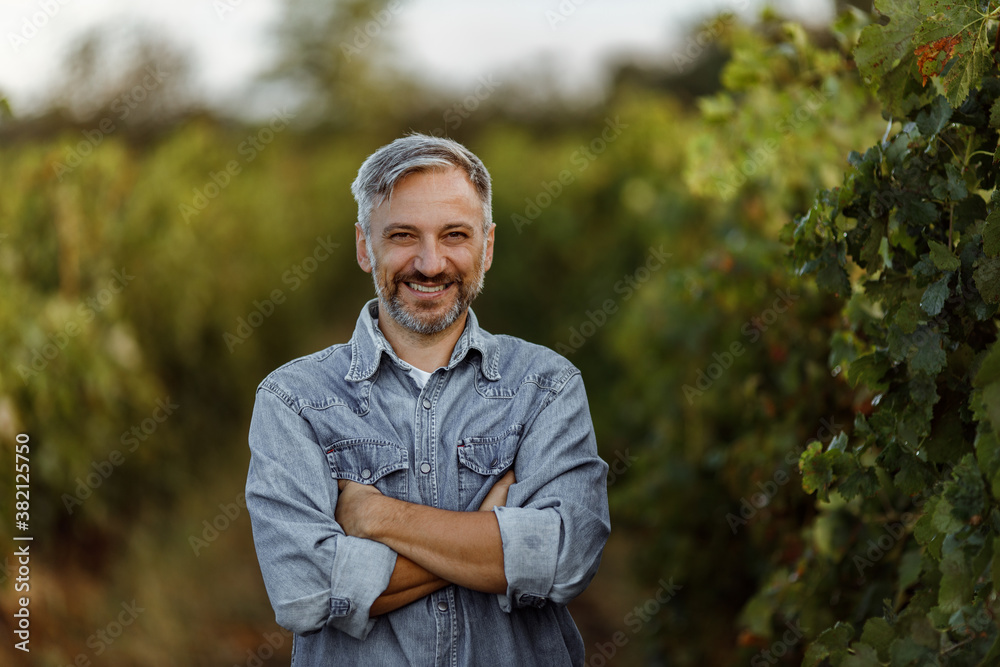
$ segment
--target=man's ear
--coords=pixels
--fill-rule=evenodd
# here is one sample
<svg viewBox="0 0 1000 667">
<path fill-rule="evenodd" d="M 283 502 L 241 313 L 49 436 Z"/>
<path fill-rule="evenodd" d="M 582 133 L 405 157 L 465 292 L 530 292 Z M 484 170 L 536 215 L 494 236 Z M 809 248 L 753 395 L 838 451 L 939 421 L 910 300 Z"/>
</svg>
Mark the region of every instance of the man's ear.
<svg viewBox="0 0 1000 667">
<path fill-rule="evenodd" d="M 496 226 L 494 223 L 490 228 L 486 235 L 486 241 L 487 247 L 484 260 L 483 271 L 487 271 L 491 266 L 493 257 L 494 241 L 494 235 Z"/>
<path fill-rule="evenodd" d="M 360 267 L 367 273 L 371 273 L 372 268 L 369 256 L 369 250 L 367 246 L 367 242 L 363 231 L 360 224 L 356 224 L 356 243 L 357 261 Z"/>
</svg>

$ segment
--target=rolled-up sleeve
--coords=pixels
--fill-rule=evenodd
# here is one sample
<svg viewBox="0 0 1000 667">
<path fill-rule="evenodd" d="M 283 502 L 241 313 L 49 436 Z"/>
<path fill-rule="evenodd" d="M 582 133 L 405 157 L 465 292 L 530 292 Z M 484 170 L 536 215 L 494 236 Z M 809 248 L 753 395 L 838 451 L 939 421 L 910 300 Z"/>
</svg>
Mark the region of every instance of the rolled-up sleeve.
<svg viewBox="0 0 1000 667">
<path fill-rule="evenodd" d="M 508 612 L 517 607 L 541 606 L 548 602 L 566 604 L 584 590 L 596 573 L 610 529 L 607 493 L 607 464 L 598 456 L 595 437 L 583 382 L 576 371 L 547 402 L 523 435 L 514 464 L 516 483 L 509 488 L 506 506 L 494 508 L 500 528 L 508 587 L 505 595 L 497 596 L 501 609 Z"/>
<path fill-rule="evenodd" d="M 279 625 L 298 634 L 311 634 L 328 625 L 363 640 L 376 622 L 369 618 L 370 606 L 387 587 L 397 556 L 389 547 L 373 541 L 347 536 L 334 518 L 338 489 L 320 444 L 308 422 L 274 393 L 263 387 L 258 389 L 249 434 L 251 455 L 246 488 L 247 507 L 251 518 L 254 542 L 266 589 Z"/>
</svg>

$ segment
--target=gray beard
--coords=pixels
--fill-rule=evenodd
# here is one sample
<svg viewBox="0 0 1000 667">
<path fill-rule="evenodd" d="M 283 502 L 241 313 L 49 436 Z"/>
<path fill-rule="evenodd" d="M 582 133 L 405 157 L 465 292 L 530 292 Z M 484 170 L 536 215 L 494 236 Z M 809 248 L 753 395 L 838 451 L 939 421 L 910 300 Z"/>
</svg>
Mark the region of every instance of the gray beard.
<svg viewBox="0 0 1000 667">
<path fill-rule="evenodd" d="M 484 240 L 476 281 L 467 288 L 465 282 L 459 282 L 457 286 L 459 293 L 452 307 L 443 315 L 432 321 L 423 321 L 406 310 L 400 298 L 398 286 L 390 293 L 390 286 L 381 282 L 376 261 L 373 253 L 368 252 L 369 262 L 372 267 L 372 277 L 380 306 L 398 324 L 411 332 L 421 335 L 432 335 L 444 331 L 458 320 L 470 306 L 483 289 L 485 273 L 482 269 L 485 259 L 487 246 Z M 370 241 L 366 247 L 371 248 Z"/>
</svg>

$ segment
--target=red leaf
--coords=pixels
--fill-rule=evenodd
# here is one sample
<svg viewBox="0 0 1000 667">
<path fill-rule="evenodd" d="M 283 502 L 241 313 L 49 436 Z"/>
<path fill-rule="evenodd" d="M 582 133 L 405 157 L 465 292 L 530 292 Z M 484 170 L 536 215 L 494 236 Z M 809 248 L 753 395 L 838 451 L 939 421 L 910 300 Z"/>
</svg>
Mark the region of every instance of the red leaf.
<svg viewBox="0 0 1000 667">
<path fill-rule="evenodd" d="M 922 76 L 922 85 L 926 85 L 928 78 L 939 74 L 944 65 L 953 57 L 955 47 L 962 41 L 961 35 L 955 35 L 951 37 L 945 37 L 928 44 L 917 47 L 914 52 L 918 59 L 917 64 Z M 939 62 L 938 55 L 945 53 L 944 59 Z"/>
</svg>

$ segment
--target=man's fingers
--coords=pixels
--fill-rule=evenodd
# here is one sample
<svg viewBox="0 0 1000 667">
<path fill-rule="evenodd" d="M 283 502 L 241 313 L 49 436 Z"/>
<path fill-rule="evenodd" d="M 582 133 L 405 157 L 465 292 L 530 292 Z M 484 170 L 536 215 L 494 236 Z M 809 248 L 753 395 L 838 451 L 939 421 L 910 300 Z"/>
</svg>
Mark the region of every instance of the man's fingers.
<svg viewBox="0 0 1000 667">
<path fill-rule="evenodd" d="M 516 481 L 513 469 L 510 469 L 492 486 L 480 507 L 480 511 L 492 511 L 493 506 L 505 506 L 509 487 Z"/>
<path fill-rule="evenodd" d="M 353 495 L 375 494 L 382 495 L 381 491 L 374 485 L 370 484 L 363 484 L 347 479 L 338 479 L 338 488 L 341 493 L 347 492 Z M 358 487 L 353 489 L 347 488 L 351 485 Z"/>
</svg>

